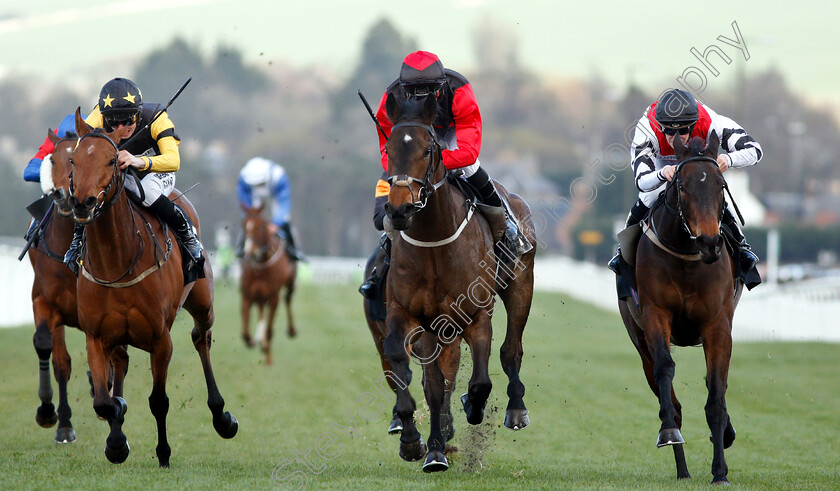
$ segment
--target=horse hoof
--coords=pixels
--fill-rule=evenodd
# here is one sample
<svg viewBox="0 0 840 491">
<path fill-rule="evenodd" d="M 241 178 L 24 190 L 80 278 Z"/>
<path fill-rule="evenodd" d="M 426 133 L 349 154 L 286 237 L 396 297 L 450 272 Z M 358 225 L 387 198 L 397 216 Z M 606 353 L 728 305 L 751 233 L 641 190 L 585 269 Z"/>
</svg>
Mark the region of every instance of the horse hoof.
<svg viewBox="0 0 840 491">
<path fill-rule="evenodd" d="M 422 459 L 426 453 L 426 446 L 421 436 L 417 441 L 407 443 L 401 442 L 400 444 L 399 455 L 402 459 L 410 462 Z"/>
<path fill-rule="evenodd" d="M 51 402 L 38 407 L 35 417 L 37 424 L 42 427 L 47 428 L 54 426 L 58 420 L 54 405 Z"/>
<path fill-rule="evenodd" d="M 387 433 L 390 434 L 399 434 L 403 431 L 403 426 L 401 420 L 398 416 L 394 416 L 388 428 Z"/>
<path fill-rule="evenodd" d="M 243 335 L 243 340 L 246 347 L 251 348 L 255 347 L 256 343 L 252 340 L 250 336 Z"/>
<path fill-rule="evenodd" d="M 223 417 L 218 422 L 214 420 L 214 427 L 220 436 L 225 439 L 231 439 L 238 433 L 238 420 L 230 412 L 225 412 Z"/>
<path fill-rule="evenodd" d="M 446 471 L 449 466 L 448 462 L 443 452 L 439 451 L 430 451 L 426 457 L 422 468 L 423 472 L 429 473 L 433 472 Z"/>
<path fill-rule="evenodd" d="M 467 392 L 461 396 L 461 400 L 463 407 L 464 411 L 466 415 L 468 423 L 474 425 L 480 424 L 483 420 L 484 416 L 484 407 L 476 409 L 470 401 L 469 401 Z"/>
<path fill-rule="evenodd" d="M 294 328 L 290 328 L 287 333 L 287 334 L 289 338 L 293 338 L 296 337 L 297 333 L 295 329 Z"/>
<path fill-rule="evenodd" d="M 57 429 L 55 437 L 55 442 L 59 444 L 74 443 L 76 439 L 76 436 L 73 427 L 61 427 Z"/>
<path fill-rule="evenodd" d="M 105 450 L 105 454 L 107 459 L 112 463 L 116 464 L 120 464 L 124 462 L 127 458 L 130 452 L 130 447 L 127 441 L 121 448 L 113 448 L 106 445 Z"/>
<path fill-rule="evenodd" d="M 530 424 L 527 409 L 507 409 L 504 424 L 508 429 L 517 430 L 523 429 Z"/>
<path fill-rule="evenodd" d="M 685 442 L 678 428 L 668 428 L 660 430 L 657 441 L 657 447 L 661 447 L 669 445 L 680 445 L 685 443 Z"/>
<path fill-rule="evenodd" d="M 726 477 L 724 476 L 723 476 L 719 478 L 714 478 L 712 482 L 709 484 L 714 485 L 722 485 L 726 486 L 730 485 L 730 483 Z"/>
</svg>

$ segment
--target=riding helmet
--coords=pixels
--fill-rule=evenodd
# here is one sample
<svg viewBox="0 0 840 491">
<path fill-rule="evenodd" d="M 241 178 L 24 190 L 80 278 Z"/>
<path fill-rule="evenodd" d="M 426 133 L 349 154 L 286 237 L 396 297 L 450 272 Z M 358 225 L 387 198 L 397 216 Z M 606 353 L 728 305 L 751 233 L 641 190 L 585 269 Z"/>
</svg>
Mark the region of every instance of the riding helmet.
<svg viewBox="0 0 840 491">
<path fill-rule="evenodd" d="M 400 72 L 399 81 L 400 85 L 407 91 L 412 91 L 412 89 L 423 88 L 428 89 L 428 92 L 436 92 L 446 82 L 446 77 L 443 65 L 438 56 L 433 53 L 425 51 L 418 51 L 408 54 L 403 61 Z"/>
<path fill-rule="evenodd" d="M 689 92 L 678 89 L 669 89 L 662 94 L 657 104 L 656 109 L 655 119 L 661 126 L 666 127 L 678 128 L 693 124 L 698 120 L 698 106 L 696 100 Z"/>
<path fill-rule="evenodd" d="M 109 115 L 130 117 L 139 113 L 141 109 L 142 101 L 142 96 L 140 90 L 134 82 L 125 78 L 114 78 L 105 84 L 100 91 L 99 100 L 99 107 L 100 111 L 103 116 Z"/>
</svg>

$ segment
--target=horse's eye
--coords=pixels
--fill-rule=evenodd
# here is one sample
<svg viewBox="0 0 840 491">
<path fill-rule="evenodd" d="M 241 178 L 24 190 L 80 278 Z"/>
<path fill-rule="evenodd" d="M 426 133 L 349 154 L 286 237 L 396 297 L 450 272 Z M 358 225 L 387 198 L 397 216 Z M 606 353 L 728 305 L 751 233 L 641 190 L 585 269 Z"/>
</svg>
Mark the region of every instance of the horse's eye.
<svg viewBox="0 0 840 491">
<path fill-rule="evenodd" d="M 424 157 L 431 155 L 431 147 L 427 147 L 425 150 L 424 155 Z"/>
<path fill-rule="evenodd" d="M 113 166 L 117 163 L 117 159 L 115 158 L 109 162 L 108 166 Z"/>
<path fill-rule="evenodd" d="M 679 191 L 681 192 L 685 192 L 685 189 L 681 181 L 678 186 Z"/>
</svg>

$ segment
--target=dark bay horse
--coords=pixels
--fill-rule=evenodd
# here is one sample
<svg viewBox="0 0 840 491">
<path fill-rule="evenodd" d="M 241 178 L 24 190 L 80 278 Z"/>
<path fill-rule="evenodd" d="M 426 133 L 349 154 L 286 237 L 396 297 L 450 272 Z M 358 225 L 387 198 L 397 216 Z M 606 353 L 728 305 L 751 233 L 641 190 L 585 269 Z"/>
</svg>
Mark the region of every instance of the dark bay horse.
<svg viewBox="0 0 840 491">
<path fill-rule="evenodd" d="M 121 463 L 128 457 L 129 447 L 121 428 L 127 407 L 121 393 L 109 394 L 107 385 L 108 359 L 118 346 L 128 344 L 150 353 L 153 386 L 149 399 L 149 406 L 157 424 L 158 436 L 156 452 L 160 467 L 168 467 L 171 450 L 167 441 L 166 423 L 169 401 L 165 388 L 168 368 L 173 348 L 169 330 L 181 306 L 189 312 L 195 322 L 191 336 L 202 363 L 214 428 L 224 438 L 231 438 L 237 433 L 238 423 L 230 413 L 224 411 L 224 401 L 217 387 L 210 362 L 211 328 L 214 322 L 212 273 L 209 262 L 204 263 L 204 277 L 185 285 L 180 249 L 172 231 L 164 228 L 161 221 L 130 201 L 124 187 L 124 174 L 117 164 L 118 148 L 112 139 L 115 135 L 92 130 L 76 110 L 76 127 L 80 139 L 71 157 L 72 171 L 69 202 L 76 222 L 85 225 L 86 244 L 82 251 L 77 289 L 79 323 L 86 336 L 87 355 L 95 393 L 93 405 L 97 414 L 108 421 L 111 429 L 106 442 L 105 453 L 110 462 Z M 183 195 L 178 202 L 198 229 L 197 213 Z"/>
<path fill-rule="evenodd" d="M 297 269 L 296 262 L 289 257 L 283 240 L 272 231 L 272 223 L 262 214 L 264 204 L 256 208 L 242 207 L 245 214 L 242 224 L 245 239 L 244 254 L 241 263 L 240 291 L 241 297 L 242 337 L 249 347 L 254 346 L 249 330 L 251 308 L 255 305 L 258 313 L 257 338 L 266 356 L 266 364 L 271 364 L 271 343 L 276 312 L 281 292 L 284 288 L 284 300 L 286 308 L 288 328 L 287 333 L 290 338 L 297 336 L 292 314 L 291 302 L 295 287 Z"/>
<path fill-rule="evenodd" d="M 58 423 L 55 439 L 56 443 L 72 443 L 77 439 L 71 421 L 72 412 L 68 401 L 67 384 L 71 374 L 71 361 L 65 342 L 65 326 L 79 327 L 76 302 L 76 277 L 62 261 L 73 236 L 72 210 L 67 202 L 67 192 L 69 188 L 70 156 L 75 147 L 77 138 L 75 134 L 60 138 L 50 129 L 48 137 L 55 147 L 50 159 L 44 159 L 43 179 L 51 178 L 54 189 L 52 211 L 42 226 L 44 231 L 37 245 L 29 249 L 28 254 L 33 270 L 32 303 L 36 330 L 32 340 L 39 359 L 39 397 L 42 402 L 36 412 L 36 422 L 43 427 L 50 427 Z M 116 383 L 120 384 L 128 366 L 127 352 L 123 349 L 116 349 L 112 358 L 117 367 L 118 374 Z M 50 380 L 49 365 L 50 355 L 58 388 L 59 402 L 57 414 L 52 401 L 53 392 Z"/>
<path fill-rule="evenodd" d="M 489 225 L 446 178 L 446 171 L 441 161 L 441 147 L 431 126 L 437 114 L 437 102 L 434 97 L 405 98 L 389 95 L 386 104 L 388 118 L 395 123 L 386 145 L 391 187 L 386 212 L 393 228 L 391 263 L 386 286 L 386 325 L 388 333 L 384 341 L 384 351 L 396 379 L 407 384 L 409 380 L 409 353 L 411 344 L 425 333 L 434 333 L 432 346 L 427 346 L 429 353 L 418 356 L 424 371 L 424 390 L 430 413 L 430 433 L 427 453 L 423 452 L 422 441 L 412 418 L 415 407 L 405 385 L 398 383 L 396 412 L 402 423 L 400 456 L 408 461 L 425 457 L 423 471 L 442 471 L 448 468 L 441 417 L 446 383 L 442 367 L 445 348 L 461 336 L 471 348 L 473 370 L 467 392 L 461 399 L 469 424 L 480 424 L 484 418 L 484 408 L 492 387 L 488 371 L 492 334 L 491 318 L 497 293 L 503 301 L 508 317 L 505 340 L 501 348 L 501 364 L 509 379 L 505 426 L 514 429 L 524 428 L 529 422 L 524 400 L 524 387 L 519 377 L 522 354 L 522 334 L 530 311 L 533 289 L 533 250 L 522 257 L 504 265 L 495 257 Z M 536 241 L 528 205 L 518 196 L 511 194 L 508 199 L 530 241 Z M 496 183 L 500 193 L 507 196 L 505 189 Z"/>
<path fill-rule="evenodd" d="M 706 381 L 708 396 L 705 412 L 714 448 L 712 465 L 713 483 L 727 483 L 727 467 L 723 453 L 735 440 L 735 432 L 727 412 L 725 396 L 732 345 L 731 335 L 733 314 L 743 285 L 734 280 L 734 264 L 725 248 L 719 224 L 723 213 L 725 181 L 716 162 L 719 139 L 713 132 L 706 147 L 702 138 L 694 137 L 685 148 L 678 136 L 674 138 L 674 150 L 679 163 L 673 179 L 667 186 L 661 204 L 653 206 L 635 255 L 638 307 L 632 298 L 619 301 L 619 310 L 629 335 L 641 357 L 647 382 L 659 400 L 661 425 L 657 442 L 658 447 L 673 446 L 678 478 L 689 478 L 683 447 L 681 406 L 673 390 L 674 365 L 669 346 L 703 346 L 707 366 Z"/>
<path fill-rule="evenodd" d="M 455 431 L 451 409 L 451 396 L 455 388 L 456 377 L 460 362 L 461 355 L 460 346 L 461 338 L 456 338 L 439 352 L 440 367 L 443 373 L 445 387 L 441 415 L 442 432 L 447 441 L 453 438 Z M 363 308 L 367 323 L 379 355 L 384 377 L 392 391 L 396 394 L 399 386 L 410 384 L 411 374 L 410 370 L 406 381 L 397 380 L 392 369 L 384 350 L 384 342 L 388 333 L 384 320 L 374 314 L 372 300 L 363 298 Z M 417 357 L 423 359 L 433 355 L 437 342 L 433 334 L 425 333 L 410 347 Z M 388 434 L 400 434 L 403 428 L 401 418 L 396 414 L 396 404 L 392 410 L 392 419 L 387 430 Z M 375 255 L 370 257 L 365 266 L 364 277 L 370 277 L 376 260 Z M 413 397 L 409 394 L 412 405 L 416 405 Z M 375 254 L 385 254 L 379 248 Z M 447 444 L 447 452 L 452 448 Z"/>
</svg>

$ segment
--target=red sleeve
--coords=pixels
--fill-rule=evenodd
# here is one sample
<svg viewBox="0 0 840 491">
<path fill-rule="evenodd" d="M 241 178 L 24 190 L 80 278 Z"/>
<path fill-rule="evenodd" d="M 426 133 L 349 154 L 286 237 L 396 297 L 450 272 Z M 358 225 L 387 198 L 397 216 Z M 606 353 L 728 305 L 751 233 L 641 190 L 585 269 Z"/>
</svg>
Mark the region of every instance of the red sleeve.
<svg viewBox="0 0 840 491">
<path fill-rule="evenodd" d="M 50 140 L 48 136 L 47 136 L 41 146 L 40 146 L 38 151 L 33 158 L 41 159 L 41 160 L 54 151 L 54 144 Z"/>
<path fill-rule="evenodd" d="M 386 113 L 386 109 L 387 91 L 383 95 L 381 99 L 376 113 L 376 117 L 382 128 L 384 134 L 377 129 L 377 134 L 379 139 L 379 143 L 381 155 L 381 164 L 386 173 L 388 170 L 388 159 L 385 150 L 385 145 L 387 141 L 387 136 L 389 136 L 393 126 Z"/>
<path fill-rule="evenodd" d="M 466 84 L 455 91 L 453 95 L 452 110 L 456 131 L 457 149 L 443 151 L 443 163 L 446 169 L 451 170 L 474 164 L 477 160 L 480 152 L 482 132 L 482 121 L 477 101 L 470 84 Z"/>
</svg>

